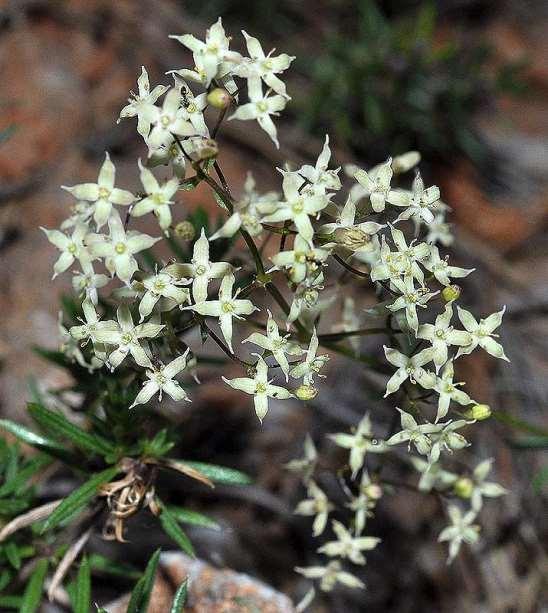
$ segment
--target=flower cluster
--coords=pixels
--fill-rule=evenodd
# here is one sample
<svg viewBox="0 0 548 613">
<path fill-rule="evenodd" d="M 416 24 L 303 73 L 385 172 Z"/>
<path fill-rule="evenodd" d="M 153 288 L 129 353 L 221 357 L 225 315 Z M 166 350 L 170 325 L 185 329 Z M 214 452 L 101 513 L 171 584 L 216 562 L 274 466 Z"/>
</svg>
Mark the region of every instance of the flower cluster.
<svg viewBox="0 0 548 613">
<path fill-rule="evenodd" d="M 143 67 L 137 90 L 120 113 L 120 119 L 134 118 L 147 150 L 136 166 L 142 188 L 133 192 L 117 187 L 115 166 L 107 152 L 96 181 L 63 188 L 75 198 L 71 215 L 58 230 L 43 229 L 60 254 L 54 266 L 54 276 L 75 267 L 72 285 L 82 301 L 82 323 L 67 329 L 60 323 L 63 352 L 88 370 L 106 368 L 113 373 L 122 368 L 143 386 L 128 409 L 167 395 L 175 402 L 191 400 L 177 378 L 201 359 L 186 333 L 197 328 L 245 371 L 237 378 L 221 377 L 228 386 L 252 396 L 258 420 L 266 418 L 270 401 L 314 399 L 332 353 L 362 359 L 360 338 L 366 334 L 384 334 L 390 341 L 383 355 L 364 360 L 381 373 L 393 367 L 384 396 L 399 395 L 401 430 L 383 438 L 373 436 L 373 426 L 367 413 L 353 432 L 332 434 L 331 441 L 349 452 L 350 484 L 346 508 L 351 511 L 351 527 L 332 517 L 334 538 L 317 549 L 329 558 L 328 565 L 297 569 L 306 577 L 319 580 L 321 590 L 330 590 L 337 582 L 362 588 L 362 581 L 342 568 L 342 561 L 365 564 L 364 552 L 376 547 L 380 539 L 362 533 L 383 491 L 382 482 L 366 467 L 370 454 L 399 453 L 398 444 L 416 452 L 411 461 L 421 475 L 418 489 L 452 488 L 458 498 L 471 501 L 471 508 L 464 516 L 454 503 L 447 509 L 453 525 L 442 532 L 439 540 L 450 540 L 450 560 L 462 543 L 478 539 L 474 521 L 484 497 L 501 495 L 503 489 L 484 480 L 491 463 L 483 463 L 470 475 L 454 475 L 440 466 L 444 457 L 469 445 L 460 431 L 489 414 L 453 381 L 455 361 L 479 348 L 498 358 L 507 359 L 496 333 L 505 309 L 479 320 L 457 303 L 461 289 L 451 283 L 473 272 L 451 264 L 439 250 L 453 241 L 438 187 L 426 186 L 418 170 L 407 189 L 401 175 L 415 168 L 421 159 L 415 151 L 390 159 L 367 171 L 348 165 L 343 171 L 353 180 L 341 202 L 340 168 L 334 167 L 328 136 L 314 165 L 278 168 L 281 178 L 280 192 L 260 193 L 250 173 L 240 198 L 234 198 L 219 166 L 217 136 L 222 120 L 256 120 L 277 146 L 277 130 L 273 120 L 290 100 L 281 77 L 294 58 L 286 54 L 265 53 L 258 40 L 243 31 L 247 55 L 233 51 L 220 19 L 207 31 L 204 42 L 190 35 L 172 37 L 192 52 L 194 66 L 170 71 L 175 84 L 150 88 L 147 71 Z M 308 438 L 305 458 L 289 464 L 302 475 L 308 497 L 297 506 L 297 514 L 314 517 L 313 535 L 322 536 L 335 509 L 313 474 L 318 452 Z M 189 226 L 183 194 L 201 183 L 208 185 L 226 220 L 208 236 L 204 228 Z M 348 275 L 381 296 L 378 311 L 387 322 L 384 328 L 361 328 L 365 313 L 356 296 L 345 295 L 339 306 L 337 286 Z M 151 262 L 150 249 L 160 241 L 192 240 L 195 228 L 200 232 L 187 258 L 179 245 L 178 259 Z M 151 236 L 133 228 L 136 218 L 155 215 L 161 236 Z M 279 236 L 280 248 L 266 261 L 256 242 Z M 322 332 L 324 310 L 339 311 L 338 332 Z M 233 237 L 241 237 L 248 253 L 232 259 L 224 245 Z M 239 331 L 256 329 L 237 345 Z M 112 283 L 110 295 L 98 296 Z M 241 354 L 250 345 L 256 350 Z"/>
</svg>

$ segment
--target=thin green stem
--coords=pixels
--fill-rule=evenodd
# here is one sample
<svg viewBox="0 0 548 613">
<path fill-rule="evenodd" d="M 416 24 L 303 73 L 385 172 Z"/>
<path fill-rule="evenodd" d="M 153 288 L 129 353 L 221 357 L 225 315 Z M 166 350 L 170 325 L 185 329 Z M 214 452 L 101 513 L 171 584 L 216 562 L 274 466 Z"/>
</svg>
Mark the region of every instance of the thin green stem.
<svg viewBox="0 0 548 613">
<path fill-rule="evenodd" d="M 370 273 L 359 270 L 355 268 L 350 265 L 342 258 L 336 254 L 333 254 L 334 259 L 342 266 L 347 270 L 353 274 L 363 278 L 370 278 Z"/>
</svg>

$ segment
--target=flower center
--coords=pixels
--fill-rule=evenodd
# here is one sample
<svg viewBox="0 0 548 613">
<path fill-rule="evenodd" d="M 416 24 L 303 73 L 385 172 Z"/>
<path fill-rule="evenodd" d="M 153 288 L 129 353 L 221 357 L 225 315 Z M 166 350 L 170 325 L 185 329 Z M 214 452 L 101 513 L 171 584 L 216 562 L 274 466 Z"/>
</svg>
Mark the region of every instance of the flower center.
<svg viewBox="0 0 548 613">
<path fill-rule="evenodd" d="M 303 212 L 304 208 L 304 203 L 302 199 L 298 200 L 292 204 L 292 210 L 293 212 L 298 214 Z"/>
<path fill-rule="evenodd" d="M 267 112 L 268 108 L 268 104 L 264 101 L 261 101 L 257 103 L 257 107 L 260 112 L 263 113 Z"/>
<path fill-rule="evenodd" d="M 108 188 L 104 187 L 99 187 L 98 193 L 100 199 L 108 199 L 108 198 L 110 195 L 110 191 Z"/>
<path fill-rule="evenodd" d="M 297 263 L 301 263 L 301 264 L 306 262 L 306 253 L 302 252 L 296 252 L 295 255 L 295 260 Z"/>
<path fill-rule="evenodd" d="M 195 103 L 190 103 L 186 108 L 187 112 L 190 113 L 194 113 L 197 111 L 197 107 Z"/>
<path fill-rule="evenodd" d="M 75 254 L 77 251 L 77 246 L 73 243 L 72 243 L 68 245 L 67 250 L 70 254 Z"/>
<path fill-rule="evenodd" d="M 200 276 L 206 273 L 206 267 L 203 265 L 201 264 L 195 267 L 195 274 Z"/>
<path fill-rule="evenodd" d="M 437 329 L 439 330 L 436 330 L 435 335 L 440 339 L 444 339 L 445 337 L 445 331 L 441 329 Z"/>
<path fill-rule="evenodd" d="M 171 122 L 171 118 L 167 115 L 162 115 L 160 119 L 160 123 L 165 127 L 167 127 Z"/>
<path fill-rule="evenodd" d="M 126 246 L 124 243 L 120 242 L 115 245 L 115 252 L 118 254 L 123 254 L 126 250 Z"/>
<path fill-rule="evenodd" d="M 256 386 L 256 394 L 262 394 L 266 393 L 266 384 L 264 383 L 257 383 Z"/>
<path fill-rule="evenodd" d="M 121 337 L 121 342 L 126 345 L 131 343 L 133 339 L 133 335 L 129 332 L 125 332 Z"/>
<path fill-rule="evenodd" d="M 154 282 L 154 289 L 158 291 L 161 291 L 165 289 L 166 285 L 164 281 L 159 279 Z"/>
<path fill-rule="evenodd" d="M 156 204 L 163 204 L 164 202 L 164 198 L 163 194 L 158 192 L 151 195 L 152 199 L 155 203 Z"/>
<path fill-rule="evenodd" d="M 265 71 L 269 71 L 272 70 L 273 66 L 273 64 L 271 60 L 266 60 L 262 62 L 262 66 Z"/>
<path fill-rule="evenodd" d="M 232 302 L 228 301 L 222 303 L 221 308 L 224 313 L 232 313 L 234 310 L 234 306 Z"/>
</svg>

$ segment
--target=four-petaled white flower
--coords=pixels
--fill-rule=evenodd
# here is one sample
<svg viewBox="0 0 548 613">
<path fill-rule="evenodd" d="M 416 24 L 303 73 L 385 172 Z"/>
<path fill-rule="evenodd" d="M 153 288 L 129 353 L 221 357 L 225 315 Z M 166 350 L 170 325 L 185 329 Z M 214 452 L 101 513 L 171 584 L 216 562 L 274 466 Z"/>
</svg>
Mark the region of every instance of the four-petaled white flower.
<svg viewBox="0 0 548 613">
<path fill-rule="evenodd" d="M 115 370 L 130 353 L 139 366 L 151 368 L 152 364 L 150 359 L 142 345 L 143 339 L 157 337 L 166 325 L 147 322 L 135 326 L 129 309 L 125 304 L 117 308 L 117 323 L 112 321 L 104 322 L 109 324 L 109 328 L 95 329 L 94 336 L 97 341 L 118 347 L 108 355 L 107 364 L 111 370 Z M 109 329 L 114 322 L 114 329 Z"/>
<path fill-rule="evenodd" d="M 417 280 L 422 285 L 424 281 L 424 273 L 418 264 L 423 262 L 430 252 L 431 247 L 423 242 L 416 245 L 414 240 L 408 245 L 402 232 L 393 226 L 390 227 L 392 238 L 396 246 L 397 250 L 392 252 L 386 240 L 383 236 L 379 259 L 372 268 L 371 273 L 371 277 L 372 281 L 388 280 L 392 281 L 401 277 L 410 277 Z"/>
<path fill-rule="evenodd" d="M 432 344 L 433 351 L 433 360 L 436 367 L 436 373 L 447 362 L 448 356 L 448 347 L 452 345 L 462 347 L 472 343 L 471 335 L 465 331 L 454 330 L 450 324 L 453 313 L 453 309 L 451 304 L 447 304 L 443 313 L 437 316 L 434 324 L 421 324 L 418 329 L 417 338 L 427 340 Z"/>
<path fill-rule="evenodd" d="M 434 388 L 439 395 L 438 405 L 436 418 L 436 422 L 447 414 L 451 400 L 459 404 L 465 406 L 472 402 L 471 398 L 466 393 L 458 388 L 464 384 L 453 382 L 454 370 L 452 360 L 449 360 L 443 370 L 441 377 L 437 378 Z"/>
<path fill-rule="evenodd" d="M 341 562 L 337 560 L 333 560 L 324 567 L 320 566 L 306 567 L 296 567 L 295 571 L 310 579 L 320 579 L 320 590 L 327 592 L 332 591 L 338 582 L 350 588 L 365 588 L 365 584 L 359 579 L 350 573 L 342 570 Z"/>
<path fill-rule="evenodd" d="M 439 249 L 433 245 L 430 248 L 430 255 L 423 263 L 424 267 L 431 272 L 440 284 L 447 286 L 451 284 L 451 278 L 464 278 L 474 271 L 476 269 L 465 269 L 448 264 L 448 256 L 441 260 L 439 253 Z"/>
<path fill-rule="evenodd" d="M 261 222 L 271 222 L 292 221 L 295 225 L 299 233 L 306 241 L 310 242 L 313 238 L 314 230 L 309 216 L 317 216 L 322 209 L 327 205 L 328 199 L 322 195 L 301 194 L 299 190 L 302 186 L 305 179 L 296 173 L 287 171 L 280 170 L 283 176 L 282 188 L 285 200 L 278 203 L 275 211 L 262 219 Z"/>
<path fill-rule="evenodd" d="M 315 516 L 313 524 L 313 532 L 314 536 L 318 536 L 322 534 L 326 527 L 329 513 L 335 508 L 323 491 L 314 481 L 310 481 L 307 488 L 307 492 L 308 498 L 300 502 L 295 509 L 295 513 L 304 516 Z"/>
<path fill-rule="evenodd" d="M 457 357 L 471 353 L 478 345 L 494 357 L 509 361 L 505 353 L 503 348 L 494 338 L 499 336 L 493 331 L 501 325 L 504 312 L 505 314 L 506 306 L 500 311 L 490 315 L 484 319 L 480 319 L 478 323 L 470 312 L 458 306 L 457 305 L 458 316 L 465 329 L 471 334 L 471 343 L 458 349 Z"/>
<path fill-rule="evenodd" d="M 81 325 L 72 326 L 69 330 L 70 336 L 80 343 L 83 347 L 90 339 L 93 344 L 95 356 L 103 362 L 106 360 L 106 348 L 104 343 L 99 343 L 96 337 L 96 332 L 99 330 L 114 331 L 118 330 L 118 324 L 112 320 L 106 321 L 100 321 L 99 317 L 96 311 L 95 306 L 89 298 L 85 298 L 82 304 L 84 319 Z"/>
<path fill-rule="evenodd" d="M 308 484 L 315 470 L 318 459 L 318 453 L 310 434 L 307 433 L 304 443 L 304 456 L 301 458 L 292 460 L 283 466 L 288 470 L 300 474 L 302 480 L 305 485 Z"/>
<path fill-rule="evenodd" d="M 87 235 L 86 242 L 92 255 L 96 257 L 104 257 L 106 267 L 112 275 L 115 275 L 128 286 L 133 275 L 139 268 L 135 258 L 135 254 L 152 247 L 160 239 L 135 231 L 126 232 L 118 214 L 110 217 L 108 224 L 110 232 L 108 236 L 95 234 Z"/>
<path fill-rule="evenodd" d="M 250 300 L 244 299 L 238 299 L 239 289 L 233 294 L 233 287 L 235 282 L 235 278 L 233 274 L 227 274 L 222 280 L 218 296 L 218 300 L 214 300 L 198 302 L 191 306 L 185 307 L 205 316 L 217 317 L 225 340 L 231 352 L 233 352 L 232 343 L 233 318 L 244 320 L 243 315 L 249 315 L 257 309 Z"/>
<path fill-rule="evenodd" d="M 174 204 L 172 198 L 179 188 L 179 179 L 175 177 L 165 182 L 161 185 L 150 170 L 143 166 L 139 159 L 140 179 L 142 184 L 146 192 L 146 197 L 138 201 L 131 210 L 132 217 L 140 217 L 151 212 L 155 214 L 161 229 L 168 235 L 168 230 L 172 222 L 172 217 L 170 205 Z"/>
<path fill-rule="evenodd" d="M 131 92 L 128 100 L 128 104 L 121 109 L 117 123 L 120 123 L 121 119 L 128 118 L 137 117 L 138 121 L 137 126 L 137 132 L 142 136 L 146 138 L 150 130 L 150 122 L 146 116 L 146 108 L 156 102 L 161 95 L 167 91 L 168 87 L 163 85 L 159 85 L 150 90 L 149 78 L 146 69 L 142 66 L 140 75 L 137 81 L 138 87 L 138 95 Z"/>
<path fill-rule="evenodd" d="M 427 423 L 419 425 L 412 415 L 397 408 L 400 413 L 402 430 L 389 438 L 386 442 L 387 445 L 393 445 L 400 444 L 404 442 L 408 442 L 408 450 L 410 451 L 412 443 L 421 455 L 429 455 L 433 444 L 430 435 L 441 431 L 444 424 L 435 424 Z"/>
<path fill-rule="evenodd" d="M 69 332 L 63 324 L 63 313 L 59 311 L 58 318 L 59 349 L 71 362 L 75 362 L 82 367 L 87 369 L 90 372 L 102 366 L 103 362 L 93 354 L 89 363 L 86 360 L 81 349 L 80 344 Z"/>
<path fill-rule="evenodd" d="M 80 296 L 87 297 L 96 305 L 98 304 L 98 290 L 108 284 L 110 279 L 107 275 L 100 273 L 95 273 L 92 261 L 82 261 L 81 259 L 82 270 L 81 272 L 75 271 L 72 278 L 72 285 L 74 292 Z"/>
<path fill-rule="evenodd" d="M 248 90 L 249 102 L 238 107 L 237 110 L 227 119 L 251 120 L 256 119 L 261 127 L 271 138 L 278 149 L 279 143 L 277 137 L 277 129 L 270 116 L 278 116 L 280 111 L 284 109 L 287 103 L 287 97 L 279 94 L 271 95 L 263 93 L 261 79 L 250 79 L 248 82 Z"/>
<path fill-rule="evenodd" d="M 428 225 L 434 221 L 434 213 L 438 208 L 438 204 L 440 197 L 440 190 L 436 185 L 425 189 L 424 182 L 419 172 L 417 172 L 412 187 L 412 191 L 398 190 L 393 192 L 390 202 L 395 206 L 404 207 L 406 208 L 399 216 L 396 221 L 405 220 L 412 218 L 416 223 L 423 222 Z"/>
<path fill-rule="evenodd" d="M 225 33 L 221 17 L 217 22 L 207 29 L 206 34 L 205 42 L 199 40 L 192 35 L 188 34 L 180 36 L 176 35 L 171 35 L 168 37 L 176 40 L 192 51 L 197 66 L 203 73 L 200 79 L 207 88 L 213 79 L 218 76 L 219 67 L 229 55 L 229 44 L 230 40 Z M 184 77 L 189 76 L 186 71 L 176 71 Z"/>
<path fill-rule="evenodd" d="M 469 445 L 466 439 L 460 434 L 454 431 L 474 422 L 465 420 L 459 420 L 455 421 L 449 421 L 444 424 L 437 424 L 443 427 L 438 431 L 433 438 L 433 444 L 429 454 L 429 462 L 434 463 L 438 461 L 442 451 L 446 451 L 451 453 L 455 450 L 460 450 Z"/>
<path fill-rule="evenodd" d="M 308 165 L 303 165 L 297 172 L 306 179 L 310 183 L 304 189 L 314 194 L 324 195 L 328 191 L 338 191 L 341 187 L 341 182 L 338 176 L 340 168 L 328 170 L 331 154 L 331 150 L 329 146 L 329 136 L 326 135 L 322 150 L 314 166 Z"/>
<path fill-rule="evenodd" d="M 388 381 L 384 398 L 397 391 L 403 383 L 408 379 L 413 383 L 417 383 L 423 387 L 431 389 L 435 382 L 435 375 L 426 371 L 423 366 L 433 360 L 433 348 L 427 348 L 412 356 L 407 356 L 393 348 L 383 346 L 387 361 L 398 369 Z"/>
<path fill-rule="evenodd" d="M 328 435 L 337 445 L 350 450 L 350 457 L 349 462 L 352 473 L 351 478 L 355 479 L 359 470 L 363 467 L 366 452 L 382 453 L 387 450 L 384 443 L 372 438 L 372 431 L 371 422 L 368 412 L 360 421 L 353 434 L 342 433 L 332 434 Z"/>
<path fill-rule="evenodd" d="M 180 88 L 174 87 L 168 91 L 165 97 L 161 108 L 154 105 L 148 106 L 144 112 L 146 118 L 150 121 L 152 128 L 146 140 L 149 150 L 149 157 L 159 148 L 163 146 L 169 147 L 175 139 L 173 135 L 182 136 L 192 136 L 197 134 L 196 130 L 192 123 L 185 118 L 186 116 L 181 106 L 182 96 Z"/>
<path fill-rule="evenodd" d="M 85 183 L 76 185 L 71 187 L 60 186 L 79 200 L 84 200 L 92 203 L 89 210 L 93 210 L 93 215 L 98 231 L 111 218 L 113 211 L 113 205 L 122 205 L 127 206 L 135 201 L 135 197 L 131 192 L 114 187 L 116 171 L 108 153 L 106 152 L 104 161 L 99 173 L 97 183 Z"/>
<path fill-rule="evenodd" d="M 387 200 L 390 204 L 397 194 L 391 187 L 391 182 L 393 174 L 392 165 L 392 160 L 388 159 L 386 162 L 375 167 L 368 172 L 364 170 L 360 169 L 355 170 L 354 177 L 363 188 L 365 192 L 360 192 L 359 196 L 368 195 L 373 209 L 376 212 L 384 211 Z"/>
<path fill-rule="evenodd" d="M 145 290 L 145 292 L 139 304 L 140 322 L 152 312 L 155 306 L 162 297 L 171 300 L 178 306 L 190 301 L 190 292 L 188 288 L 180 287 L 180 285 L 187 285 L 191 281 L 184 278 L 177 278 L 169 273 L 170 267 L 168 266 L 157 273 L 143 279 L 141 283 Z"/>
<path fill-rule="evenodd" d="M 359 535 L 363 532 L 368 517 L 372 516 L 372 509 L 374 509 L 378 501 L 383 494 L 382 489 L 378 484 L 372 481 L 367 470 L 364 469 L 358 487 L 358 492 L 357 496 L 352 496 L 350 502 L 344 505 L 355 513 L 355 523 L 354 527 L 355 535 Z"/>
<path fill-rule="evenodd" d="M 417 334 L 419 323 L 417 311 L 417 307 L 426 308 L 426 303 L 433 297 L 437 295 L 439 291 L 433 292 L 429 292 L 427 287 L 421 287 L 415 288 L 413 278 L 407 275 L 404 279 L 398 278 L 392 280 L 391 283 L 394 288 L 402 294 L 391 304 L 386 307 L 393 312 L 404 309 L 407 322 L 410 328 Z"/>
<path fill-rule="evenodd" d="M 204 111 L 208 104 L 207 99 L 207 92 L 195 96 L 189 87 L 176 75 L 174 77 L 176 86 L 181 88 L 182 104 L 179 113 L 181 118 L 189 122 L 194 128 L 196 134 L 208 139 L 210 136 L 209 130 L 205 122 Z"/>
<path fill-rule="evenodd" d="M 249 58 L 243 58 L 236 66 L 233 73 L 241 77 L 251 80 L 256 79 L 264 81 L 266 85 L 278 94 L 287 97 L 285 84 L 276 75 L 281 73 L 288 69 L 295 57 L 284 53 L 276 56 L 272 55 L 275 50 L 271 50 L 266 56 L 261 45 L 257 38 L 251 36 L 242 29 L 242 33 L 245 37 Z"/>
<path fill-rule="evenodd" d="M 473 471 L 472 475 L 473 483 L 473 490 L 471 496 L 471 506 L 473 511 L 478 512 L 481 510 L 483 503 L 483 497 L 498 497 L 507 494 L 507 490 L 499 484 L 485 480 L 491 469 L 493 461 L 492 459 L 487 459 L 478 464 Z"/>
<path fill-rule="evenodd" d="M 193 256 L 190 264 L 185 263 L 177 265 L 181 275 L 185 277 L 189 277 L 193 278 L 192 289 L 193 300 L 197 303 L 207 301 L 207 291 L 210 280 L 220 278 L 232 273 L 233 269 L 232 265 L 226 262 L 211 262 L 209 259 L 209 242 L 202 227 L 200 238 L 195 242 L 193 250 Z"/>
<path fill-rule="evenodd" d="M 88 226 L 83 223 L 77 223 L 70 237 L 59 230 L 51 230 L 41 227 L 41 229 L 46 235 L 48 239 L 61 253 L 54 265 L 54 269 L 53 280 L 58 275 L 64 272 L 77 260 L 81 263 L 82 268 L 91 263 L 92 257 L 83 241 L 88 233 Z"/>
<path fill-rule="evenodd" d="M 337 537 L 337 541 L 330 541 L 318 549 L 318 553 L 323 553 L 331 557 L 335 556 L 343 558 L 348 558 L 352 563 L 362 565 L 367 562 L 361 551 L 369 551 L 375 548 L 381 540 L 380 538 L 367 536 L 354 537 L 345 527 L 341 522 L 334 520 L 332 523 L 333 530 Z"/>
<path fill-rule="evenodd" d="M 190 350 L 188 348 L 184 354 L 172 360 L 169 364 L 147 370 L 146 374 L 149 381 L 144 382 L 142 388 L 136 397 L 130 409 L 137 405 L 146 403 L 157 393 L 159 393 L 159 399 L 161 402 L 163 392 L 169 395 L 173 400 L 178 401 L 184 400 L 190 402 L 190 399 L 179 383 L 174 377 L 187 367 L 187 357 Z"/>
<path fill-rule="evenodd" d="M 410 460 L 413 466 L 421 475 L 418 485 L 420 491 L 428 492 L 434 489 L 439 489 L 443 490 L 454 484 L 458 478 L 457 474 L 444 470 L 439 463 L 431 463 L 418 457 L 412 456 Z"/>
<path fill-rule="evenodd" d="M 272 257 L 271 259 L 276 268 L 283 268 L 289 270 L 289 278 L 295 283 L 300 283 L 308 276 L 317 272 L 329 256 L 330 250 L 315 247 L 301 235 L 297 234 L 294 241 L 293 250 L 281 251 Z"/>
<path fill-rule="evenodd" d="M 250 342 L 270 352 L 280 367 L 287 381 L 290 367 L 286 355 L 292 355 L 297 356 L 302 354 L 303 350 L 295 343 L 291 343 L 288 339 L 289 335 L 281 336 L 279 332 L 279 328 L 272 316 L 271 312 L 267 309 L 268 317 L 266 331 L 266 336 L 257 332 L 252 333 L 251 335 L 242 341 L 242 343 Z"/>
<path fill-rule="evenodd" d="M 449 541 L 449 555 L 447 563 L 450 564 L 459 552 L 462 543 L 475 544 L 479 538 L 480 527 L 473 523 L 476 518 L 476 512 L 472 510 L 463 515 L 458 506 L 450 505 L 448 509 L 448 515 L 453 525 L 445 528 L 440 534 L 438 538 L 438 542 Z"/>
<path fill-rule="evenodd" d="M 257 356 L 257 363 L 255 367 L 255 376 L 252 378 L 237 378 L 229 380 L 222 376 L 223 381 L 233 388 L 254 396 L 254 401 L 255 411 L 261 423 L 268 411 L 268 398 L 282 399 L 287 399 L 293 396 L 291 392 L 281 386 L 273 385 L 268 379 L 268 366 L 261 356 Z"/>
<path fill-rule="evenodd" d="M 316 329 L 314 328 L 309 344 L 304 361 L 292 368 L 289 373 L 291 377 L 298 379 L 303 378 L 303 383 L 306 385 L 314 385 L 314 376 L 325 378 L 325 376 L 318 373 L 328 361 L 329 357 L 327 354 L 316 356 L 319 345 L 319 341 L 316 333 Z"/>
</svg>

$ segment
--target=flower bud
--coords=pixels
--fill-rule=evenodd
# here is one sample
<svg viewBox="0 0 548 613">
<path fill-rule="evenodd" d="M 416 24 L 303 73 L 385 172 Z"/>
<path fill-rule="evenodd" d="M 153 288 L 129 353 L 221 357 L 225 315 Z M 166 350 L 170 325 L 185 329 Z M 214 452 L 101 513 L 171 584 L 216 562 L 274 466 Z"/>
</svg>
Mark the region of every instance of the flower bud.
<svg viewBox="0 0 548 613">
<path fill-rule="evenodd" d="M 474 485 L 473 481 L 469 478 L 465 477 L 461 477 L 455 482 L 454 487 L 454 493 L 459 497 L 463 499 L 468 499 L 472 496 Z"/>
<path fill-rule="evenodd" d="M 226 89 L 217 87 L 213 89 L 209 92 L 207 96 L 207 100 L 208 104 L 218 109 L 225 109 L 229 107 L 232 101 L 232 97 Z"/>
<path fill-rule="evenodd" d="M 392 163 L 392 169 L 395 174 L 403 173 L 408 171 L 419 163 L 421 159 L 420 153 L 416 151 L 410 151 L 397 157 L 393 158 Z"/>
<path fill-rule="evenodd" d="M 362 230 L 356 227 L 347 227 L 345 228 L 340 228 L 336 229 L 332 236 L 336 243 L 353 251 L 365 246 L 371 242 L 371 237 Z"/>
<path fill-rule="evenodd" d="M 373 500 L 377 500 L 381 498 L 383 493 L 382 489 L 379 485 L 375 483 L 371 483 L 363 488 L 363 493 L 369 498 Z"/>
<path fill-rule="evenodd" d="M 460 287 L 457 285 L 449 285 L 442 290 L 442 296 L 445 302 L 449 303 L 455 301 L 460 297 L 461 291 Z"/>
<path fill-rule="evenodd" d="M 196 234 L 195 229 L 193 225 L 190 221 L 183 221 L 178 223 L 177 223 L 174 229 L 176 236 L 185 241 L 189 241 L 193 240 Z"/>
<path fill-rule="evenodd" d="M 486 404 L 476 404 L 465 412 L 465 416 L 471 419 L 477 420 L 479 421 L 487 419 L 491 416 L 492 412 L 490 406 Z"/>
<path fill-rule="evenodd" d="M 314 399 L 318 395 L 318 390 L 314 386 L 308 385 L 302 384 L 304 385 L 299 386 L 295 392 L 296 397 L 301 400 L 306 401 Z"/>
</svg>

